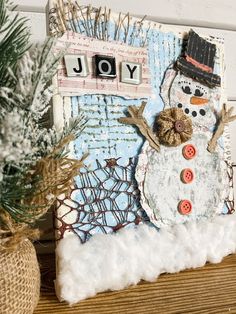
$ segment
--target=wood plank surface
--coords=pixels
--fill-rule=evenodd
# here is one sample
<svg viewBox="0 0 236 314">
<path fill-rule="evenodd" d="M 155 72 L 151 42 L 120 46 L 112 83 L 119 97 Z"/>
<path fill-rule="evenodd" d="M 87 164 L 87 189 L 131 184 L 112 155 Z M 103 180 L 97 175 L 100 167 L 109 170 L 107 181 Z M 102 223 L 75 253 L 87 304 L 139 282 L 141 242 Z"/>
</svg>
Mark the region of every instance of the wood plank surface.
<svg viewBox="0 0 236 314">
<path fill-rule="evenodd" d="M 236 255 L 232 255 L 225 258 L 221 264 L 208 264 L 204 267 L 193 270 L 184 271 L 177 274 L 167 274 L 161 275 L 157 281 L 153 283 L 141 282 L 140 284 L 121 291 L 100 293 L 95 297 L 86 300 L 73 307 L 69 307 L 66 303 L 59 303 L 54 293 L 53 280 L 55 276 L 54 255 L 39 255 L 42 273 L 42 289 L 41 298 L 37 308 L 34 314 L 52 313 L 59 314 L 122 314 L 145 314 L 154 313 L 167 314 L 202 313 L 209 314 L 236 313 Z"/>
</svg>

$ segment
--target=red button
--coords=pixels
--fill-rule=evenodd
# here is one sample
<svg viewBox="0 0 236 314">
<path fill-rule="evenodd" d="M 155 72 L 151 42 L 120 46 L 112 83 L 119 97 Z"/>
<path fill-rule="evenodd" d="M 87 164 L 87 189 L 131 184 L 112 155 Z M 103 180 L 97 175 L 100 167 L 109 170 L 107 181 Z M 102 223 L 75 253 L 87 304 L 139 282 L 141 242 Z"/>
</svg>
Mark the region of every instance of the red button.
<svg viewBox="0 0 236 314">
<path fill-rule="evenodd" d="M 190 201 L 188 200 L 182 200 L 178 205 L 178 209 L 179 213 L 183 215 L 187 215 L 191 213 L 192 209 L 192 205 Z"/>
<path fill-rule="evenodd" d="M 189 145 L 185 145 L 183 148 L 183 151 L 182 152 L 185 159 L 191 159 L 195 157 L 196 155 L 196 149 L 192 144 L 188 144 Z"/>
<path fill-rule="evenodd" d="M 181 173 L 181 179 L 183 183 L 188 184 L 192 182 L 194 178 L 194 174 L 192 170 L 188 168 L 184 169 L 183 169 Z"/>
</svg>

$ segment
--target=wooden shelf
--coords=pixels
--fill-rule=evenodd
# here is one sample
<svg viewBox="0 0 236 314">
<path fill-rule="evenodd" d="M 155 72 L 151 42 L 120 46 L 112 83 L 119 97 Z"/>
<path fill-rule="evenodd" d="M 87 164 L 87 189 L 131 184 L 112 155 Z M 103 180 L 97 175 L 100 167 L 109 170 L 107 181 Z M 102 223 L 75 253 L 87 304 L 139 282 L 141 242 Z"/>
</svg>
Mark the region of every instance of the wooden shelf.
<svg viewBox="0 0 236 314">
<path fill-rule="evenodd" d="M 202 313 L 209 314 L 236 313 L 236 255 L 232 255 L 225 258 L 223 262 L 219 264 L 208 264 L 204 267 L 193 270 L 189 270 L 176 274 L 165 274 L 159 277 L 157 281 L 153 283 L 142 282 L 138 285 L 121 291 L 101 293 L 94 297 L 81 302 L 77 306 L 71 307 L 64 303 L 59 303 L 55 295 L 54 290 L 53 281 L 55 277 L 54 255 L 39 255 L 39 261 L 41 266 L 42 276 L 42 287 L 41 298 L 37 308 L 34 314 L 50 313 L 61 314 L 73 313 L 90 314 L 141 314 L 158 313 L 162 314 L 177 313 L 181 314 L 188 313 Z"/>
</svg>

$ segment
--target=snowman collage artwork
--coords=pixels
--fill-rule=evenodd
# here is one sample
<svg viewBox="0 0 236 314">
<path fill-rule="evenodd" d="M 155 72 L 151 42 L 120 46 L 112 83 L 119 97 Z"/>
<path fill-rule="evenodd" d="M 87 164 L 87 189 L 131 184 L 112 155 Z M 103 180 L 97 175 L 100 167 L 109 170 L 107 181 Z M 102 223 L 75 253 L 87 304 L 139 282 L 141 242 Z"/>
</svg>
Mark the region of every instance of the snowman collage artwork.
<svg viewBox="0 0 236 314">
<path fill-rule="evenodd" d="M 231 159 L 228 123 L 235 119 L 231 108 L 226 107 L 225 83 L 224 39 L 204 35 L 193 29 L 180 30 L 172 26 L 163 25 L 150 21 L 140 20 L 127 14 L 115 14 L 106 9 L 97 9 L 70 4 L 62 6 L 53 0 L 50 4 L 49 25 L 52 36 L 58 36 L 57 50 L 67 47 L 66 54 L 60 65 L 54 82 L 57 92 L 53 101 L 53 114 L 55 127 L 59 127 L 81 114 L 86 115 L 87 123 L 81 135 L 71 146 L 71 157 L 80 158 L 88 152 L 81 174 L 76 177 L 69 197 L 62 196 L 58 198 L 55 219 L 56 237 L 59 243 L 72 235 L 84 246 L 97 236 L 111 234 L 118 235 L 123 230 L 134 230 L 143 225 L 147 225 L 158 234 L 163 229 L 191 223 L 198 223 L 210 221 L 216 217 L 234 216 L 233 179 L 233 165 Z M 65 253 L 58 253 L 59 271 L 63 271 L 60 261 Z M 64 294 L 62 298 L 72 303 L 83 298 L 72 300 Z M 62 285 L 59 277 L 58 284 Z"/>
</svg>

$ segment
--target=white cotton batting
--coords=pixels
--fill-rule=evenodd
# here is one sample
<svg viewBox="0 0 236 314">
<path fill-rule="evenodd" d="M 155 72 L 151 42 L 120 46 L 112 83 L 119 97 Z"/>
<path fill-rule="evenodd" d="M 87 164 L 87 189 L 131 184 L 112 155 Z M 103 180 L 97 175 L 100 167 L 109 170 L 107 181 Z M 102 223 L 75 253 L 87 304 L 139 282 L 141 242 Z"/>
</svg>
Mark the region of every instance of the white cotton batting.
<svg viewBox="0 0 236 314">
<path fill-rule="evenodd" d="M 108 290 L 119 290 L 138 283 L 142 279 L 148 281 L 154 281 L 162 273 L 174 273 L 189 268 L 194 268 L 202 266 L 208 261 L 212 263 L 218 263 L 227 255 L 236 252 L 236 214 L 224 216 L 218 216 L 211 220 L 206 220 L 177 225 L 173 227 L 169 227 L 163 228 L 159 231 L 153 227 L 146 225 L 140 225 L 135 228 L 122 229 L 115 234 L 95 234 L 86 244 L 81 244 L 79 238 L 73 234 L 69 235 L 60 241 L 57 248 L 57 278 L 56 282 L 57 294 L 60 300 L 65 300 L 71 305 L 86 298 L 94 296 L 96 293 Z"/>
</svg>

